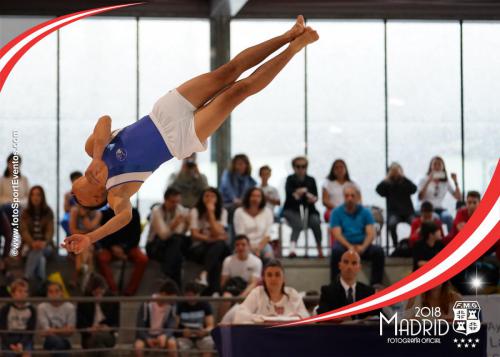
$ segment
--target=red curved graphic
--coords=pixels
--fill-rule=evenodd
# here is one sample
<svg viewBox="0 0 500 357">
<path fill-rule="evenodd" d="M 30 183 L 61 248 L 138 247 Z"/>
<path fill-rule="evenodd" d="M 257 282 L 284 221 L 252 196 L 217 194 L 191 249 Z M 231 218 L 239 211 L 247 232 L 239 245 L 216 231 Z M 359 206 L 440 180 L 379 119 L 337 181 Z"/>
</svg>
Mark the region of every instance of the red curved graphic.
<svg viewBox="0 0 500 357">
<path fill-rule="evenodd" d="M 14 66 L 25 53 L 34 45 L 42 39 L 53 32 L 67 25 L 84 18 L 125 7 L 143 4 L 142 1 L 138 3 L 133 3 L 118 5 L 104 7 L 87 10 L 74 13 L 55 18 L 37 25 L 21 34 L 12 40 L 2 48 L 0 50 L 0 62 L 6 55 L 10 54 L 11 58 L 4 64 L 0 66 L 0 91 L 1 91 L 5 82 Z M 15 50 L 14 47 L 19 44 L 30 36 L 36 33 L 37 31 L 41 31 L 39 35 L 35 37 L 25 44 L 19 49 Z"/>
</svg>

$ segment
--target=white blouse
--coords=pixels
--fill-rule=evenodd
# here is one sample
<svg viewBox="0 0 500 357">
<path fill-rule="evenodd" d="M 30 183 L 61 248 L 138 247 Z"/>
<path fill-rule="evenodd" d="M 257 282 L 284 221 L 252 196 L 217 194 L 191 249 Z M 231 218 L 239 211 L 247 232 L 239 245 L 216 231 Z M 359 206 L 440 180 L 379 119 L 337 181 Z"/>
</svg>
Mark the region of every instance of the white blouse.
<svg viewBox="0 0 500 357">
<path fill-rule="evenodd" d="M 297 316 L 301 318 L 305 318 L 310 316 L 305 306 L 301 295 L 294 289 L 290 287 L 285 287 L 285 294 L 279 302 L 272 302 L 266 293 L 263 286 L 258 286 L 252 290 L 242 304 L 237 307 L 234 318 L 234 324 L 250 324 L 264 321 L 263 317 L 269 317 L 273 316 L 280 317 L 288 317 Z"/>
<path fill-rule="evenodd" d="M 234 217 L 234 227 L 236 235 L 246 235 L 249 239 L 251 247 L 256 248 L 262 239 L 270 234 L 270 230 L 273 223 L 273 213 L 269 208 L 265 207 L 254 217 L 247 213 L 243 207 L 239 207 L 235 212 Z"/>
</svg>

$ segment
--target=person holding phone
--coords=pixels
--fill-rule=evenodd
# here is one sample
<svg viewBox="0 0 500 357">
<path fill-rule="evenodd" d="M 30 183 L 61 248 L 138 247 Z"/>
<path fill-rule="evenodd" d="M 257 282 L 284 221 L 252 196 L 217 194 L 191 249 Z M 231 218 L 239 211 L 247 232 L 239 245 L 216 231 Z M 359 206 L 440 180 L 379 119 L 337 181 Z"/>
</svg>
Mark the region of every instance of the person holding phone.
<svg viewBox="0 0 500 357">
<path fill-rule="evenodd" d="M 461 193 L 458 182 L 456 173 L 451 173 L 451 179 L 454 184 L 454 188 L 451 184 L 446 169 L 444 161 L 440 156 L 434 156 L 431 160 L 426 176 L 422 178 L 418 186 L 418 198 L 420 203 L 426 201 L 432 203 L 434 210 L 439 216 L 442 222 L 446 224 L 448 232 L 451 230 L 453 222 L 453 218 L 447 209 L 443 207 L 443 202 L 447 192 L 448 192 L 457 200 L 461 200 Z"/>
</svg>

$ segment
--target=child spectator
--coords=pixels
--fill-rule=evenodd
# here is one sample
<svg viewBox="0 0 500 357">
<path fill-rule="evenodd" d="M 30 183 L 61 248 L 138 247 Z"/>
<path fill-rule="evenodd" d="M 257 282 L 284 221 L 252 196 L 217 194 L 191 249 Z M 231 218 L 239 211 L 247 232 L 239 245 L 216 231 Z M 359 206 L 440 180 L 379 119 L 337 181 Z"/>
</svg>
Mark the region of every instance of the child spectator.
<svg viewBox="0 0 500 357">
<path fill-rule="evenodd" d="M 56 300 L 63 298 L 63 292 L 62 287 L 59 283 L 49 282 L 47 288 L 47 296 L 50 301 L 39 304 L 37 310 L 38 322 L 41 333 L 45 338 L 43 346 L 44 350 L 54 351 L 67 350 L 71 350 L 71 344 L 68 338 L 74 333 L 76 322 L 76 315 L 75 306 L 71 303 Z M 69 353 L 57 353 L 53 356 L 69 356 Z"/>
<path fill-rule="evenodd" d="M 462 229 L 467 222 L 474 213 L 480 202 L 481 197 L 479 192 L 475 191 L 468 191 L 466 201 L 466 206 L 458 210 L 452 226 L 452 228 L 448 235 L 443 241 L 445 245 L 449 243 Z"/>
<path fill-rule="evenodd" d="M 64 198 L 64 215 L 60 223 L 66 234 L 66 235 L 70 235 L 69 223 L 70 217 L 70 208 L 77 204 L 73 196 L 70 191 L 69 191 L 65 193 Z M 75 171 L 70 174 L 70 178 L 72 185 L 74 181 L 82 176 L 82 173 L 79 171 Z"/>
<path fill-rule="evenodd" d="M 193 298 L 192 300 L 178 303 L 178 329 L 183 331 L 176 334 L 178 346 L 181 352 L 197 347 L 203 357 L 208 357 L 212 356 L 212 352 L 208 352 L 214 349 L 214 343 L 210 334 L 211 331 L 214 327 L 214 318 L 211 305 L 205 301 L 196 302 L 195 298 L 200 296 L 200 286 L 196 283 L 187 283 L 184 292 L 184 296 Z"/>
<path fill-rule="evenodd" d="M 280 197 L 278 191 L 275 187 L 269 185 L 268 182 L 271 176 L 272 170 L 268 165 L 263 165 L 259 170 L 259 175 L 261 179 L 261 183 L 260 187 L 264 193 L 266 200 L 266 206 L 273 212 L 273 216 L 275 213 L 275 208 L 281 204 Z"/>
<path fill-rule="evenodd" d="M 439 219 L 434 217 L 433 210 L 433 205 L 427 201 L 422 203 L 421 208 L 421 216 L 414 219 L 411 225 L 410 242 L 409 240 L 410 247 L 413 247 L 420 238 L 420 229 L 421 225 L 425 222 L 433 222 L 439 227 L 441 231 L 441 235 L 444 236 L 442 229 L 442 223 Z"/>
<path fill-rule="evenodd" d="M 4 352 L 5 357 L 15 356 L 20 354 L 24 357 L 32 356 L 30 352 L 33 348 L 33 335 L 36 325 L 36 312 L 34 307 L 28 303 L 21 300 L 28 298 L 29 285 L 24 279 L 15 279 L 10 286 L 10 295 L 14 301 L 6 304 L 0 310 L 0 330 L 8 330 L 8 333 L 2 333 L 1 338 L 2 351 L 12 351 L 10 352 Z"/>
<path fill-rule="evenodd" d="M 168 349 L 168 355 L 172 357 L 177 356 L 177 347 L 175 338 L 173 336 L 173 330 L 176 326 L 175 304 L 169 302 L 159 301 L 144 302 L 138 310 L 136 327 L 137 327 L 135 346 L 135 354 L 139 357 L 143 356 L 143 352 L 144 348 Z M 174 280 L 168 279 L 162 285 L 157 293 L 153 294 L 153 298 L 162 297 L 177 297 L 179 293 L 177 285 Z"/>
<path fill-rule="evenodd" d="M 442 250 L 444 246 L 442 240 L 442 236 L 441 229 L 434 222 L 430 221 L 422 224 L 420 231 L 420 240 L 418 240 L 413 248 L 413 259 L 414 261 L 413 270 L 416 270 L 424 265 Z"/>
</svg>

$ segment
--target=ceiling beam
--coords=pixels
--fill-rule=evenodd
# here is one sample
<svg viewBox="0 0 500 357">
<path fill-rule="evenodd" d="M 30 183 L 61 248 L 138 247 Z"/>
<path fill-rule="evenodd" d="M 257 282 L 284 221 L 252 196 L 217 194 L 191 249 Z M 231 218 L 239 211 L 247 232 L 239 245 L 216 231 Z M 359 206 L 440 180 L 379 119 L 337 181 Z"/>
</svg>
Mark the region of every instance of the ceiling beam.
<svg viewBox="0 0 500 357">
<path fill-rule="evenodd" d="M 232 17 L 236 16 L 243 7 L 247 2 L 247 0 L 210 0 L 210 17 L 216 17 L 223 16 Z"/>
</svg>

